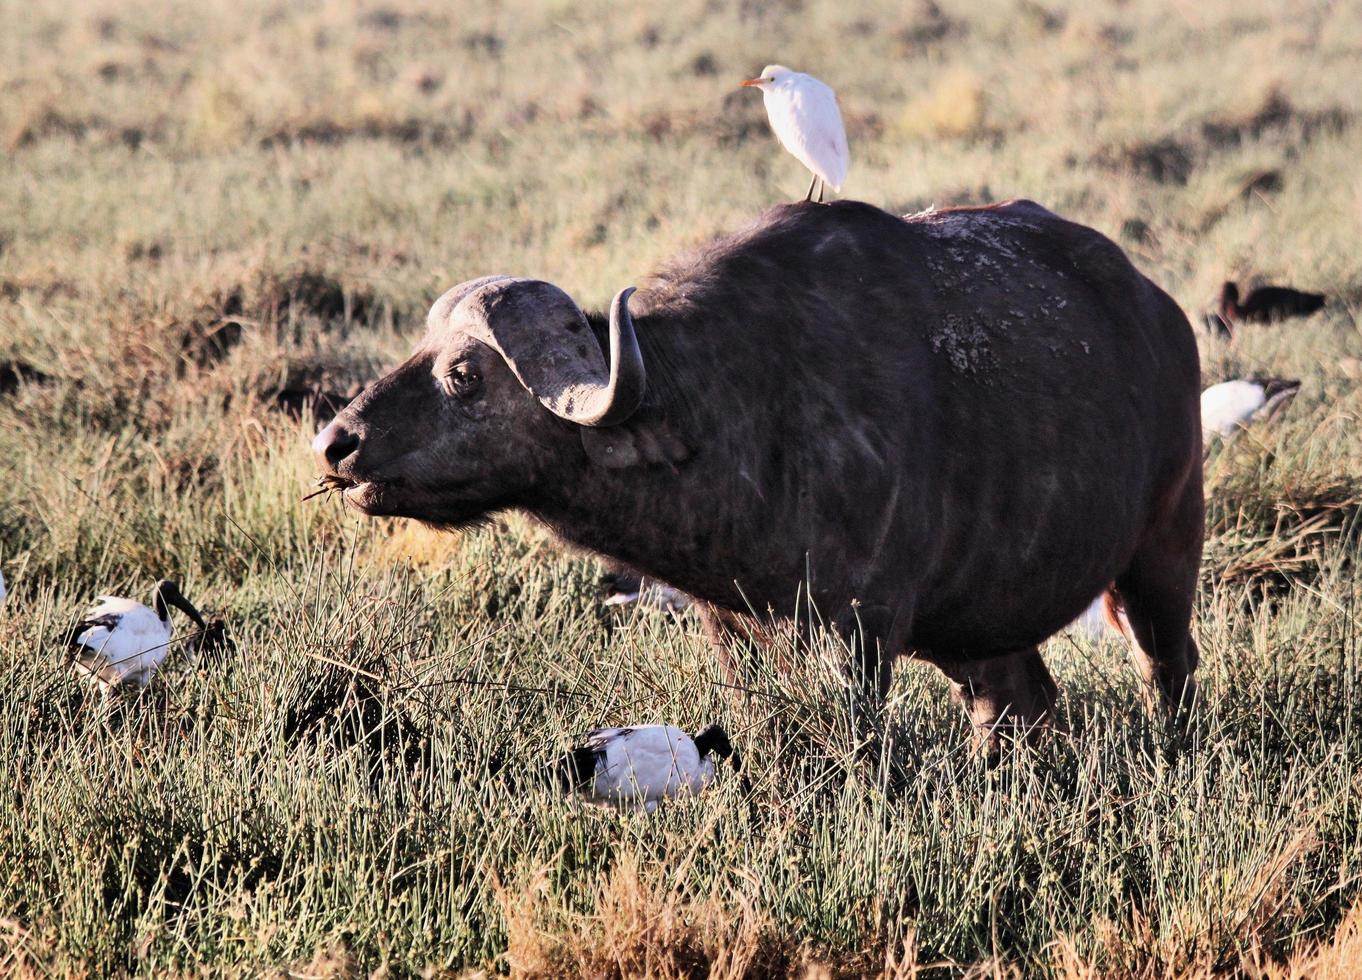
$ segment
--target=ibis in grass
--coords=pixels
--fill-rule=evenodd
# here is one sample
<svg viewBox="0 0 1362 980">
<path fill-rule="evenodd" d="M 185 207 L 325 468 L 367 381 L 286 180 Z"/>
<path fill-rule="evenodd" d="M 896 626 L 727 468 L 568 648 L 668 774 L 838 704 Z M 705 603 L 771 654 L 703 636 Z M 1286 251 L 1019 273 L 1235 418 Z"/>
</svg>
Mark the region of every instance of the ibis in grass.
<svg viewBox="0 0 1362 980">
<path fill-rule="evenodd" d="M 815 187 L 821 181 L 818 198 L 821 203 L 826 186 L 840 192 L 849 167 L 849 154 L 846 135 L 835 93 L 828 85 L 813 76 L 778 65 L 767 65 L 758 77 L 742 81 L 741 86 L 757 88 L 761 91 L 770 124 L 780 144 L 814 175 L 805 201 L 812 200 Z"/>
<path fill-rule="evenodd" d="M 170 652 L 173 632 L 169 609 L 172 605 L 186 614 L 202 633 L 207 627 L 198 610 L 183 596 L 175 582 L 162 579 L 155 588 L 152 609 L 132 599 L 110 596 L 98 596 L 95 606 L 64 637 L 67 658 L 76 671 L 91 678 L 97 683 L 106 699 L 118 688 L 134 685 L 145 689 L 155 673 L 165 664 Z"/>
<path fill-rule="evenodd" d="M 549 782 L 593 805 L 652 813 L 662 800 L 701 793 L 715 778 L 717 761 L 728 760 L 736 772 L 740 769 L 740 758 L 723 727 L 711 725 L 692 737 L 673 725 L 646 725 L 629 727 L 599 728 L 590 731 L 581 744 L 547 766 Z"/>
<path fill-rule="evenodd" d="M 1222 286 L 1219 313 L 1221 319 L 1230 330 L 1237 322 L 1271 323 L 1295 317 L 1304 317 L 1313 314 L 1324 306 L 1326 298 L 1323 294 L 1304 292 L 1290 287 L 1276 286 L 1262 286 L 1252 289 L 1241 301 L 1237 284 L 1227 280 Z"/>
<path fill-rule="evenodd" d="M 646 608 L 654 608 L 669 612 L 680 613 L 690 605 L 690 598 L 676 589 L 628 570 L 621 569 L 604 573 L 599 581 L 605 607 L 620 606 L 637 603 Z"/>
<path fill-rule="evenodd" d="M 1124 611 L 1119 600 L 1105 590 L 1092 601 L 1084 612 L 1066 628 L 1068 632 L 1083 635 L 1093 642 L 1108 636 L 1119 636 L 1128 635 Z"/>
<path fill-rule="evenodd" d="M 1201 396 L 1201 408 L 1203 439 L 1208 442 L 1216 436 L 1226 438 L 1250 424 L 1270 417 L 1278 412 L 1296 395 L 1300 388 L 1300 381 L 1274 378 L 1249 377 L 1222 382 L 1205 389 Z"/>
</svg>

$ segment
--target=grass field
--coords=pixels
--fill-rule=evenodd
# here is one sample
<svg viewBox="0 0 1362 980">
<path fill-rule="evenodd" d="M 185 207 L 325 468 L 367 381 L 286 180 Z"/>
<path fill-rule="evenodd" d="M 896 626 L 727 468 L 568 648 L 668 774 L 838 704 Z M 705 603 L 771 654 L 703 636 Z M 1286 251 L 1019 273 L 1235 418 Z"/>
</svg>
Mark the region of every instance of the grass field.
<svg viewBox="0 0 1362 980">
<path fill-rule="evenodd" d="M 547 2 L 10 0 L 0 13 L 0 564 L 12 591 L 0 621 L 0 974 L 142 974 L 653 976 L 1356 976 L 1362 969 L 1362 635 L 1359 631 L 1362 372 L 1362 7 L 1304 0 L 1128 0 L 1067 6 L 1051 0 Z M 344 392 L 401 358 L 434 298 L 452 283 L 498 271 L 547 278 L 596 308 L 668 255 L 804 193 L 805 175 L 769 137 L 759 96 L 734 86 L 773 60 L 817 73 L 839 90 L 853 154 L 847 194 L 899 212 L 1025 195 L 1111 236 L 1197 320 L 1224 277 L 1272 279 L 1331 294 L 1321 316 L 1201 343 L 1206 383 L 1253 372 L 1301 378 L 1304 390 L 1283 417 L 1209 453 L 1208 546 L 1196 624 L 1204 692 L 1189 751 L 1178 752 L 1144 708 L 1121 645 L 1058 637 L 1046 655 L 1064 691 L 1061 732 L 987 772 L 935 672 L 904 663 L 882 720 L 852 725 L 833 641 L 821 639 L 793 676 L 753 666 L 751 702 L 734 704 L 693 619 L 642 612 L 607 618 L 592 593 L 597 567 L 513 514 L 492 530 L 449 537 L 307 501 L 315 393 Z M 521 776 L 587 726 L 620 720 L 727 724 L 756 784 L 750 807 L 734 781 L 647 818 L 586 811 L 532 789 Z M 163 574 L 232 629 L 236 654 L 182 669 L 110 710 L 58 666 L 52 639 L 100 592 L 145 596 Z M 884 774 L 897 766 L 913 774 L 903 794 L 886 794 Z M 877 765 L 858 750 L 873 735 L 884 753 Z"/>
</svg>

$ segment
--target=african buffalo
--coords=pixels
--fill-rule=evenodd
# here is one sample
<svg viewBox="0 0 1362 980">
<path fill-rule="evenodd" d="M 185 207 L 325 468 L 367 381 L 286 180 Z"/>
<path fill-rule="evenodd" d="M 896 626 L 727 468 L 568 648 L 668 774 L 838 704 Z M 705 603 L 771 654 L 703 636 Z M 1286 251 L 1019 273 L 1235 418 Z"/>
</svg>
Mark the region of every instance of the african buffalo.
<svg viewBox="0 0 1362 980">
<path fill-rule="evenodd" d="M 435 302 L 416 353 L 345 408 L 313 443 L 324 477 L 356 510 L 456 527 L 512 507 L 530 513 L 566 540 L 610 557 L 693 595 L 725 662 L 761 616 L 790 617 L 809 596 L 852 645 L 861 677 L 884 694 L 893 656 L 908 651 L 941 667 L 989 744 L 1001 726 L 1039 722 L 1050 713 L 1057 690 L 1036 648 L 1105 590 L 1128 622 L 1140 672 L 1174 710 L 1191 702 L 1198 652 L 1188 630 L 1203 533 L 1198 354 L 1182 310 L 1105 237 L 1026 200 L 897 217 L 862 202 L 778 206 L 747 228 L 674 262 L 640 291 L 622 290 L 607 315 L 585 314 L 564 291 L 543 281 L 492 276 L 458 285 Z"/>
</svg>

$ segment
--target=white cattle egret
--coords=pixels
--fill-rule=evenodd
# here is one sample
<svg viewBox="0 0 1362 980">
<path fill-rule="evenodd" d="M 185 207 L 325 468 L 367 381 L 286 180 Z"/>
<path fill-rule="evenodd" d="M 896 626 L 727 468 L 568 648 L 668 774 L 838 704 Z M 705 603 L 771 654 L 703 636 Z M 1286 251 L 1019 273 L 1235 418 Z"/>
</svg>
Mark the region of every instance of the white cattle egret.
<svg viewBox="0 0 1362 980">
<path fill-rule="evenodd" d="M 0 571 L 0 609 L 4 606 L 7 596 L 7 591 L 3 573 Z"/>
<path fill-rule="evenodd" d="M 604 596 L 603 603 L 606 607 L 626 605 L 637 602 L 646 607 L 659 609 L 668 612 L 681 612 L 691 604 L 689 597 L 672 587 L 629 571 L 608 572 L 600 577 L 600 585 Z"/>
<path fill-rule="evenodd" d="M 701 792 L 715 779 L 715 759 L 730 759 L 735 772 L 740 769 L 740 759 L 723 728 L 713 724 L 692 737 L 677 727 L 664 724 L 616 728 L 598 728 L 588 733 L 583 743 L 547 766 L 550 781 L 593 805 L 623 809 L 642 809 L 651 814 L 663 799 Z"/>
<path fill-rule="evenodd" d="M 1227 437 L 1251 423 L 1272 416 L 1296 395 L 1300 388 L 1300 381 L 1270 378 L 1247 378 L 1227 381 L 1209 387 L 1201 394 L 1201 414 L 1204 440 L 1208 442 L 1216 436 Z"/>
<path fill-rule="evenodd" d="M 196 608 L 182 595 L 174 581 L 162 580 L 156 587 L 153 600 L 154 610 L 131 599 L 109 596 L 98 596 L 96 605 L 66 634 L 67 656 L 77 671 L 94 679 L 106 698 L 116 689 L 126 684 L 134 684 L 145 689 L 153 675 L 166 662 L 173 633 L 168 605 L 173 605 L 188 615 L 202 632 L 207 626 Z"/>
<path fill-rule="evenodd" d="M 822 202 L 824 189 L 828 186 L 840 192 L 849 164 L 849 155 L 845 130 L 835 94 L 831 88 L 815 77 L 778 65 L 767 65 L 758 77 L 742 81 L 741 85 L 760 88 L 771 126 L 782 146 L 814 174 L 805 201 L 812 200 L 815 185 L 822 181 L 818 200 Z"/>
</svg>

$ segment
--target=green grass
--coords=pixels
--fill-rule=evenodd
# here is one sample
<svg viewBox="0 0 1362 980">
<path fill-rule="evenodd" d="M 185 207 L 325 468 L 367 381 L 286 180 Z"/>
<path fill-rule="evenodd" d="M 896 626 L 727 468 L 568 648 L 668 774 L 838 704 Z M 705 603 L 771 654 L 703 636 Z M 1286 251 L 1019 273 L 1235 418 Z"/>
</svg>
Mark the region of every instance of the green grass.
<svg viewBox="0 0 1362 980">
<path fill-rule="evenodd" d="M 1356 260 L 1362 205 L 1361 13 L 1345 4 L 967 1 L 933 5 L 761 2 L 425 4 L 121 3 L 9 4 L 0 54 L 0 357 L 30 380 L 0 391 L 0 562 L 13 594 L 0 614 L 0 972 L 51 974 L 508 972 L 544 976 L 916 975 L 1176 976 L 1222 974 L 1352 976 L 1362 958 L 1358 555 L 1362 500 L 1362 274 Z M 1206 383 L 1254 371 L 1302 378 L 1303 391 L 1282 418 L 1209 453 L 1207 557 L 1196 623 L 1204 696 L 1189 746 L 1177 746 L 1147 714 L 1121 645 L 1056 638 L 1046 655 L 1063 689 L 1061 731 L 988 772 L 938 674 L 904 661 L 882 720 L 853 719 L 831 639 L 798 651 L 789 635 L 750 670 L 751 699 L 732 698 L 692 617 L 603 615 L 592 594 L 596 568 L 519 517 L 462 537 L 346 515 L 324 500 L 307 501 L 312 423 L 276 409 L 281 387 L 345 390 L 400 358 L 433 299 L 452 283 L 497 271 L 544 277 L 595 306 L 673 253 L 804 191 L 804 176 L 767 133 L 758 96 L 733 86 L 771 60 L 814 71 L 839 89 L 853 152 L 848 194 L 898 211 L 1024 195 L 1109 233 L 1196 318 L 1224 277 L 1280 279 L 1333 297 L 1313 320 L 1201 342 Z M 756 784 L 750 807 L 735 782 L 646 819 L 584 810 L 536 790 L 525 776 L 584 727 L 624 720 L 727 724 Z M 164 574 L 232 628 L 236 654 L 185 668 L 109 710 L 58 666 L 52 639 L 101 591 L 143 595 Z M 902 792 L 886 792 L 887 772 L 908 773 Z"/>
</svg>

